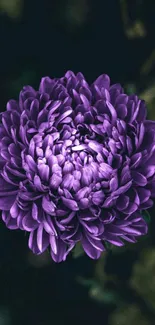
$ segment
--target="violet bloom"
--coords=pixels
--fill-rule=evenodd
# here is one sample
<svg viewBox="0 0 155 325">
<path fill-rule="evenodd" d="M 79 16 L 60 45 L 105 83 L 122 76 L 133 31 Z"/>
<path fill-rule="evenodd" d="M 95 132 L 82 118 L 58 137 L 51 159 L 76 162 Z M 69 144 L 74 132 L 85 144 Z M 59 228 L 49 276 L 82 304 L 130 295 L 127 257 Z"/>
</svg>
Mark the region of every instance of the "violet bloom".
<svg viewBox="0 0 155 325">
<path fill-rule="evenodd" d="M 2 218 L 9 229 L 20 229 L 29 232 L 29 247 L 36 254 L 43 253 L 49 246 L 52 259 L 57 262 L 64 261 L 77 242 L 81 242 L 84 250 L 90 258 L 97 259 L 105 249 L 105 243 L 108 242 L 121 247 L 125 241 L 136 242 L 136 238 L 147 233 L 147 225 L 143 219 L 141 210 L 150 208 L 154 202 L 150 199 L 155 196 L 155 122 L 146 120 L 146 107 L 144 102 L 135 95 L 126 95 L 119 84 L 111 85 L 108 75 L 102 75 L 90 86 L 80 72 L 76 75 L 69 70 L 61 79 L 52 79 L 48 77 L 42 78 L 38 92 L 29 86 L 24 87 L 19 96 L 19 101 L 11 100 L 7 103 L 7 110 L 1 114 L 0 137 L 0 206 L 2 212 Z"/>
</svg>

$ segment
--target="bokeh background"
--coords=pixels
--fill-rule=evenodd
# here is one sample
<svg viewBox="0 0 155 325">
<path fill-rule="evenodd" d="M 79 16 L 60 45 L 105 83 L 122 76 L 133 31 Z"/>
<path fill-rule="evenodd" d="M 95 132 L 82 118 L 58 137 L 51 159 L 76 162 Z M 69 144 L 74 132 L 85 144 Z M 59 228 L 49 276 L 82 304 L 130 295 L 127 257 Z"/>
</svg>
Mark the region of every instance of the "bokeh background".
<svg viewBox="0 0 155 325">
<path fill-rule="evenodd" d="M 128 93 L 137 93 L 142 98 L 146 100 L 150 118 L 155 120 L 155 0 L 145 0 L 38 0 L 0 0 L 0 111 L 5 110 L 6 102 L 11 98 L 17 98 L 20 90 L 24 85 L 29 84 L 37 88 L 42 76 L 59 77 L 63 75 L 66 70 L 81 71 L 90 83 L 100 74 L 105 73 L 109 74 L 113 83 L 120 82 Z M 155 209 L 152 209 L 148 235 L 136 244 L 130 244 L 123 248 L 110 248 L 108 252 L 103 254 L 100 260 L 94 261 L 83 255 L 78 249 L 68 259 L 65 263 L 56 264 L 51 261 L 48 251 L 39 257 L 32 254 L 27 247 L 27 235 L 20 231 L 11 231 L 6 228 L 1 220 L 0 225 L 0 325 L 61 325 L 65 324 L 113 325 L 155 325 L 155 220 L 154 215 Z"/>
</svg>

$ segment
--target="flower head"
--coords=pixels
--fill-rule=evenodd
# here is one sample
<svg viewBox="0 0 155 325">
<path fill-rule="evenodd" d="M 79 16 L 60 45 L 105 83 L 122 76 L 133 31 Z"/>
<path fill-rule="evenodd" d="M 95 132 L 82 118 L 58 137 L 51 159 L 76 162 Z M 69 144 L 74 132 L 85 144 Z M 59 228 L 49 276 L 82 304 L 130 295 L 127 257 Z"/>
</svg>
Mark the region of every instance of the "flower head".
<svg viewBox="0 0 155 325">
<path fill-rule="evenodd" d="M 102 75 L 90 86 L 80 72 L 76 75 L 69 70 L 61 79 L 42 78 L 38 92 L 29 86 L 24 87 L 19 96 L 19 101 L 11 100 L 7 103 L 6 111 L 1 114 L 0 135 L 0 208 L 2 212 L 2 218 L 9 229 L 20 229 L 29 232 L 29 246 L 35 254 L 40 254 L 49 247 L 53 261 L 59 262 L 66 259 L 67 254 L 73 249 L 77 242 L 81 242 L 84 250 L 91 258 L 99 258 L 101 252 L 105 250 L 105 243 L 108 242 L 118 246 L 123 246 L 125 241 L 135 242 L 137 237 L 147 233 L 147 226 L 140 211 L 151 207 L 153 202 L 150 197 L 155 196 L 155 123 L 146 119 L 146 107 L 144 102 L 135 95 L 126 95 L 119 84 L 111 85 L 108 75 Z"/>
</svg>

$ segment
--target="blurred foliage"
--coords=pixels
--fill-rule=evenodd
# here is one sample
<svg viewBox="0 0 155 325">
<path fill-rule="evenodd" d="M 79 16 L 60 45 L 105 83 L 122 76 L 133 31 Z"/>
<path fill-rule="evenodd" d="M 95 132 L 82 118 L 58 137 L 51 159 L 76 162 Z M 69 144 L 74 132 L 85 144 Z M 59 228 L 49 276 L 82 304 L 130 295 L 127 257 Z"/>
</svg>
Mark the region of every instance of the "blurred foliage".
<svg viewBox="0 0 155 325">
<path fill-rule="evenodd" d="M 1 13 L 5 13 L 11 18 L 16 19 L 20 17 L 21 17 L 23 5 L 23 0 L 0 0 L 0 11 Z"/>
<path fill-rule="evenodd" d="M 132 21 L 131 17 L 130 19 L 130 11 L 129 13 L 130 5 L 131 1 L 125 0 L 120 0 L 120 6 L 122 17 L 123 24 L 124 26 L 124 31 L 126 35 L 129 39 L 142 38 L 146 37 L 147 33 L 146 29 L 143 22 L 138 18 L 140 17 L 136 17 L 135 21 Z M 137 7 L 137 5 L 138 1 L 135 1 L 135 7 Z"/>
<path fill-rule="evenodd" d="M 10 325 L 11 323 L 10 314 L 9 316 L 9 311 L 4 307 L 0 309 L 0 325 Z"/>
<path fill-rule="evenodd" d="M 150 70 L 154 67 L 152 66 L 155 66 L 155 51 L 154 49 L 148 59 L 144 63 L 141 68 L 141 71 L 140 71 L 142 75 L 147 75 L 152 71 Z"/>
<path fill-rule="evenodd" d="M 133 305 L 126 305 L 119 309 L 116 309 L 112 315 L 109 320 L 109 325 L 146 325 L 150 325 L 151 323 L 146 319 L 142 313 L 142 311 L 136 305 L 132 304 Z"/>
<path fill-rule="evenodd" d="M 148 108 L 148 115 L 150 119 L 155 120 L 155 82 L 152 84 L 140 94 L 140 97 L 145 100 Z"/>
<path fill-rule="evenodd" d="M 51 263 L 51 259 L 50 255 L 48 251 L 46 251 L 42 254 L 40 255 L 34 255 L 31 250 L 30 252 L 29 250 L 28 255 L 28 264 L 33 267 L 38 268 L 42 268 L 50 264 Z"/>
<path fill-rule="evenodd" d="M 82 25 L 86 22 L 88 18 L 88 14 L 90 10 L 90 5 L 88 4 L 88 0 L 68 0 L 66 6 L 66 20 L 69 26 L 71 25 L 73 28 L 73 26 L 77 27 Z"/>
<path fill-rule="evenodd" d="M 74 258 L 78 258 L 84 255 L 84 251 L 82 246 L 80 242 L 78 242 L 73 250 L 73 254 L 72 252 Z"/>
<path fill-rule="evenodd" d="M 154 311 L 155 309 L 155 251 L 154 247 L 153 249 L 149 248 L 151 249 L 143 250 L 140 255 L 140 259 L 135 263 L 133 267 L 132 276 L 130 280 L 130 283 L 132 287 L 137 293 L 143 297 L 147 304 L 153 308 Z"/>
</svg>

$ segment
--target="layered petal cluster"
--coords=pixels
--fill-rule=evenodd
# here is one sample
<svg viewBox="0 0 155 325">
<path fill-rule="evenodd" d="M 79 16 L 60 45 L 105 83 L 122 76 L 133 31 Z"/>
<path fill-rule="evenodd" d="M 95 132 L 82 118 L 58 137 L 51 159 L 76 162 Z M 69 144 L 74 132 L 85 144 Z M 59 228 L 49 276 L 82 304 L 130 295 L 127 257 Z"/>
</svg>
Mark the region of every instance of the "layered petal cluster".
<svg viewBox="0 0 155 325">
<path fill-rule="evenodd" d="M 90 86 L 80 72 L 76 75 L 69 70 L 61 79 L 42 78 L 38 92 L 29 86 L 24 87 L 20 93 L 18 101 L 10 100 L 7 104 L 6 111 L 0 115 L 0 208 L 2 212 L 2 218 L 9 229 L 20 229 L 29 233 L 29 247 L 36 254 L 40 254 L 49 247 L 52 259 L 57 262 L 64 261 L 77 242 L 81 242 L 84 250 L 90 257 L 95 259 L 100 257 L 101 252 L 105 250 L 105 243 L 108 242 L 118 246 L 124 245 L 125 241 L 135 242 L 137 237 L 147 233 L 147 226 L 142 216 L 142 210 L 150 208 L 153 203 L 152 199 L 155 195 L 155 122 L 146 120 L 146 107 L 144 102 L 135 95 L 126 95 L 119 84 L 111 85 L 108 75 L 102 75 Z"/>
</svg>

